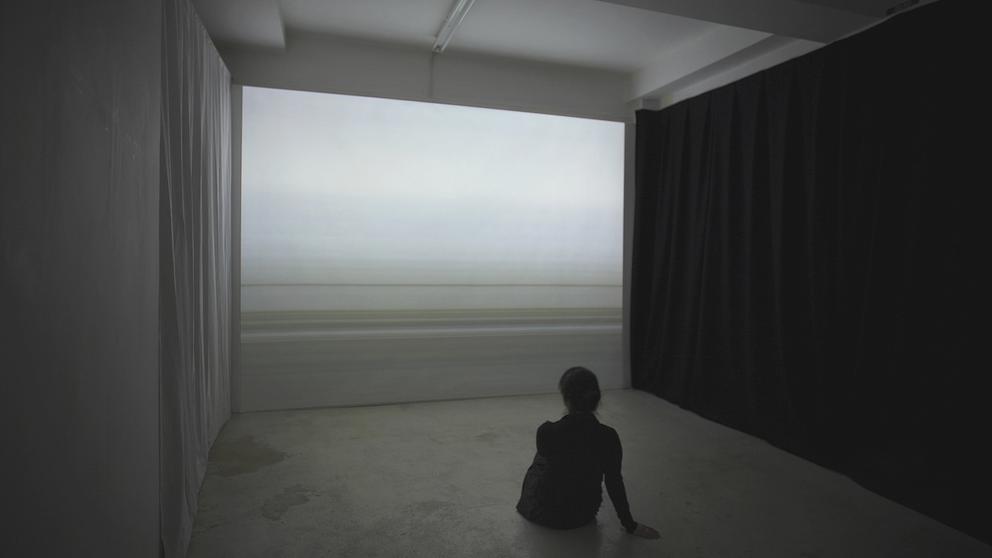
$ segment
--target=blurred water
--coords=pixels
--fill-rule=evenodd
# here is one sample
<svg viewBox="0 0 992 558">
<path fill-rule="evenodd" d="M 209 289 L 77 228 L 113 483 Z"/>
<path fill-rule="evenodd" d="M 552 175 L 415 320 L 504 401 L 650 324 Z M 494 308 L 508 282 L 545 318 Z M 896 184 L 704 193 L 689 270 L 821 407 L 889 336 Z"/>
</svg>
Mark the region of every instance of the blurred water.
<svg viewBox="0 0 992 558">
<path fill-rule="evenodd" d="M 524 286 L 410 285 L 371 286 L 353 285 L 265 285 L 243 287 L 240 409 L 253 410 L 365 404 L 532 393 L 552 391 L 562 371 L 577 364 L 595 370 L 604 388 L 623 387 L 621 286 Z"/>
</svg>

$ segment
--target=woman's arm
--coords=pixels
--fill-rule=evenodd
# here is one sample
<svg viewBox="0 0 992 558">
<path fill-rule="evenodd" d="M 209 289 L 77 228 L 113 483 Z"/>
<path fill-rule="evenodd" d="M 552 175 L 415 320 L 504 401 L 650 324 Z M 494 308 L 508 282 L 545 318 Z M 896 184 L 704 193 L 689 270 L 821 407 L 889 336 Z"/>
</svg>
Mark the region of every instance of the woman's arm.
<svg viewBox="0 0 992 558">
<path fill-rule="evenodd" d="M 657 531 L 646 525 L 635 522 L 631 515 L 621 472 L 622 458 L 622 447 L 618 436 L 615 430 L 609 429 L 608 441 L 606 450 L 607 454 L 606 465 L 604 473 L 606 488 L 621 522 L 628 533 L 641 537 L 651 539 L 656 539 L 660 536 Z"/>
<path fill-rule="evenodd" d="M 619 519 L 628 533 L 632 533 L 637 529 L 637 524 L 633 519 L 630 512 L 626 492 L 621 473 L 622 455 L 622 447 L 618 436 L 615 430 L 609 428 L 607 438 L 604 474 L 606 487 Z"/>
</svg>

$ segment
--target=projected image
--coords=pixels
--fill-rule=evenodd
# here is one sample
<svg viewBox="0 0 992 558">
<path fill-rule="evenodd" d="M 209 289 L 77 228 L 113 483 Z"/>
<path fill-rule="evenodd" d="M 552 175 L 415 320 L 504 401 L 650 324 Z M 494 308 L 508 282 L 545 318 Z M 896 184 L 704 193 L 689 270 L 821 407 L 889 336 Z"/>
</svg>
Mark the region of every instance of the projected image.
<svg viewBox="0 0 992 558">
<path fill-rule="evenodd" d="M 608 327 L 614 336 L 618 332 L 622 299 L 622 263 L 624 128 L 622 123 L 460 106 L 246 87 L 243 96 L 242 308 L 246 334 L 292 336 L 304 330 L 326 336 L 361 331 L 361 336 L 450 335 L 509 327 L 525 328 Z"/>
<path fill-rule="evenodd" d="M 245 310 L 402 308 L 619 307 L 622 264 L 623 125 L 612 122 L 435 104 L 255 88 L 244 91 L 243 236 Z"/>
</svg>

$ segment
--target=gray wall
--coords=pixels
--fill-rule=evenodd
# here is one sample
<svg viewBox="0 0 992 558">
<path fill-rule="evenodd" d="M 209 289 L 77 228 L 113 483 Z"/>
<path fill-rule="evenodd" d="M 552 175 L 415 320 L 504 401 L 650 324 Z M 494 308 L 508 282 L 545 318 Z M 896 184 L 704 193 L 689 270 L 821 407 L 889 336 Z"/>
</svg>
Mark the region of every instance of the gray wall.
<svg viewBox="0 0 992 558">
<path fill-rule="evenodd" d="M 158 203 L 160 75 L 160 9 L 158 3 L 105 0 L 85 2 L 3 2 L 0 6 L 0 137 L 0 366 L 4 382 L 0 392 L 4 488 L 0 514 L 5 518 L 0 554 L 8 556 L 156 556 L 158 552 Z"/>
</svg>

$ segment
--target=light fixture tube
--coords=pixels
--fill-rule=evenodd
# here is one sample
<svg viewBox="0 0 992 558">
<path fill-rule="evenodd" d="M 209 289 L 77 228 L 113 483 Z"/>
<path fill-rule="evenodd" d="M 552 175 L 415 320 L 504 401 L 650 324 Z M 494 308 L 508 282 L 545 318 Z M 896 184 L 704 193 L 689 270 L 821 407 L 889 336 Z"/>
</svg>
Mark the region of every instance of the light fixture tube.
<svg viewBox="0 0 992 558">
<path fill-rule="evenodd" d="M 455 30 L 462 21 L 469 10 L 473 5 L 476 0 L 456 0 L 436 37 L 432 50 L 436 53 L 442 53 L 447 46 Z"/>
</svg>

